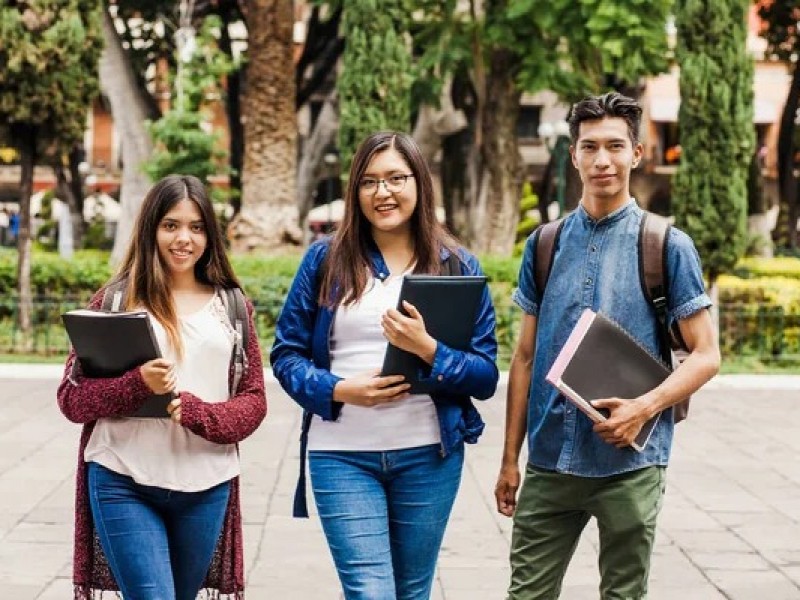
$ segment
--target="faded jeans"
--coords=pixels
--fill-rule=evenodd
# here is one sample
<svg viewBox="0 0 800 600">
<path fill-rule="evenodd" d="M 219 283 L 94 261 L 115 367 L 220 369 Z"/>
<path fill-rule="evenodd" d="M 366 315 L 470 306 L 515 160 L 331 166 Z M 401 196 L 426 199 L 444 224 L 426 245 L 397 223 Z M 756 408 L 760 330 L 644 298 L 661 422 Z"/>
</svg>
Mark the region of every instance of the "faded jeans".
<svg viewBox="0 0 800 600">
<path fill-rule="evenodd" d="M 230 481 L 199 492 L 181 492 L 138 484 L 130 477 L 116 473 L 92 461 L 88 465 L 88 485 L 93 521 L 110 568 L 125 600 L 195 600 L 207 573 L 222 528 L 230 490 Z"/>
<path fill-rule="evenodd" d="M 309 468 L 316 505 L 343 589 L 346 600 L 429 600 L 437 558 L 448 519 L 459 487 L 464 454 L 463 444 L 443 459 L 439 444 L 422 447 L 380 452 L 340 451 L 310 451 Z"/>
</svg>

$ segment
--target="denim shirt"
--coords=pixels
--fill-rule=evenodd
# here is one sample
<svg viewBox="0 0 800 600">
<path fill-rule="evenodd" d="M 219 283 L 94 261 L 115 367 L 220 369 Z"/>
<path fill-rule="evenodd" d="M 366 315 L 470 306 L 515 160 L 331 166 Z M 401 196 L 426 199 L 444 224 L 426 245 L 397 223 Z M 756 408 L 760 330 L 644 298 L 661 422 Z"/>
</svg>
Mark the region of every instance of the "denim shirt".
<svg viewBox="0 0 800 600">
<path fill-rule="evenodd" d="M 295 493 L 294 516 L 308 516 L 305 495 L 305 461 L 307 437 L 313 413 L 325 420 L 337 420 L 343 404 L 333 400 L 333 389 L 341 378 L 330 372 L 329 342 L 336 310 L 318 304 L 319 272 L 329 248 L 330 238 L 311 244 L 300 265 L 276 324 L 275 341 L 270 354 L 274 375 L 284 389 L 304 410 L 301 437 L 300 475 Z M 476 443 L 485 426 L 470 398 L 485 400 L 494 394 L 499 376 L 496 364 L 497 344 L 495 334 L 495 314 L 488 285 L 482 295 L 468 351 L 456 350 L 438 341 L 432 366 L 424 381 L 434 386 L 431 396 L 435 406 L 441 434 L 441 455 L 446 455 L 464 443 Z M 372 276 L 382 280 L 388 276 L 389 270 L 380 252 L 374 245 L 370 252 Z M 461 248 L 459 254 L 463 275 L 481 275 L 482 271 L 476 258 Z M 451 254 L 446 248 L 441 248 L 440 259 L 444 263 Z"/>
<path fill-rule="evenodd" d="M 528 405 L 528 462 L 535 467 L 585 477 L 604 477 L 653 465 L 666 466 L 670 455 L 673 431 L 672 409 L 667 409 L 661 416 L 644 451 L 640 453 L 630 448 L 619 449 L 605 442 L 592 430 L 593 422 L 545 381 L 545 376 L 585 308 L 589 308 L 613 319 L 655 356 L 660 357 L 656 313 L 645 297 L 639 275 L 638 242 L 640 223 L 644 213 L 632 198 L 627 204 L 600 220 L 594 220 L 581 205 L 565 219 L 556 250 L 550 276 L 540 305 L 534 279 L 535 259 L 534 235 L 528 238 L 513 300 L 527 313 L 537 317 L 536 347 Z M 683 232 L 672 227 L 667 242 L 668 322 L 686 318 L 712 304 L 705 291 L 700 261 L 692 240 Z"/>
</svg>

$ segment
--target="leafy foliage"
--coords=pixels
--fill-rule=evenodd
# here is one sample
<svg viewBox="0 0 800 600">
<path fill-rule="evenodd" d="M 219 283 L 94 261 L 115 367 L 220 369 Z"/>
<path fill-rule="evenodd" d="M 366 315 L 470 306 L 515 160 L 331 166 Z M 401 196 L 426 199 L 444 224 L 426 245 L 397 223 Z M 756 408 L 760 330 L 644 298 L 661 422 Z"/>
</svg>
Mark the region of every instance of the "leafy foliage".
<svg viewBox="0 0 800 600">
<path fill-rule="evenodd" d="M 718 275 L 732 269 L 744 251 L 746 243 L 747 184 L 748 170 L 755 144 L 753 123 L 753 63 L 747 52 L 745 18 L 748 0 L 679 0 L 677 5 L 678 57 L 681 67 L 679 124 L 682 134 L 682 161 L 673 183 L 673 206 L 677 222 L 695 241 L 709 279 L 713 283 Z"/>
<path fill-rule="evenodd" d="M 98 0 L 40 0 L 34 3 L 0 3 L 0 73 L 0 122 L 10 124 L 21 123 L 36 126 L 42 144 L 55 142 L 59 148 L 67 148 L 83 137 L 87 108 L 99 90 L 97 65 L 102 48 L 101 21 L 102 2 Z"/>
<path fill-rule="evenodd" d="M 410 92 L 412 83 L 410 45 L 403 26 L 407 18 L 407 3 L 402 0 L 343 0 L 344 10 L 342 25 L 348 36 L 343 57 L 343 67 L 337 81 L 340 103 L 339 147 L 343 173 L 348 172 L 354 150 L 366 136 L 376 131 L 390 129 L 405 131 L 410 128 Z"/>
<path fill-rule="evenodd" d="M 198 34 L 195 50 L 188 61 L 181 64 L 174 77 L 176 88 L 180 91 L 173 103 L 173 107 L 160 119 L 149 126 L 156 148 L 152 156 L 145 166 L 145 170 L 152 180 L 156 181 L 172 173 L 192 174 L 208 184 L 208 177 L 226 170 L 222 163 L 226 152 L 221 149 L 219 135 L 209 130 L 206 124 L 210 118 L 205 108 L 205 101 L 209 96 L 224 94 L 220 84 L 223 76 L 235 69 L 238 65 L 217 47 L 214 32 L 220 28 L 220 19 L 214 15 L 204 18 L 202 27 Z M 214 193 L 218 196 L 222 193 L 215 188 Z"/>
<path fill-rule="evenodd" d="M 486 2 L 484 15 L 470 14 L 459 7 L 464 5 L 454 0 L 422 0 L 417 3 L 419 17 L 413 27 L 416 45 L 421 55 L 418 62 L 421 79 L 414 85 L 415 100 L 437 103 L 442 75 L 454 72 L 495 48 L 504 48 L 519 60 L 517 79 L 520 89 L 533 92 L 544 89 L 553 90 L 566 100 L 573 101 L 589 93 L 599 93 L 622 82 L 634 85 L 643 77 L 666 70 L 670 56 L 665 28 L 674 1 L 670 0 L 510 0 L 503 2 Z"/>
</svg>

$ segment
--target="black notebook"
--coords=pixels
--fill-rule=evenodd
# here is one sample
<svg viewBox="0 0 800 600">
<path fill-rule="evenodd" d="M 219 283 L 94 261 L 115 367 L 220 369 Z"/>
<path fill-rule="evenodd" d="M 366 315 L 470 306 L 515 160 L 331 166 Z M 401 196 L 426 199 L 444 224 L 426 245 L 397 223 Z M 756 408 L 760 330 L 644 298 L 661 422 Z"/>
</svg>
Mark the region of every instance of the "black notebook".
<svg viewBox="0 0 800 600">
<path fill-rule="evenodd" d="M 407 314 L 401 303 L 405 300 L 415 306 L 422 316 L 428 333 L 435 339 L 454 349 L 463 350 L 469 349 L 482 294 L 486 285 L 487 278 L 483 276 L 446 276 L 406 275 L 402 283 L 397 309 L 404 314 Z M 410 393 L 417 394 L 429 393 L 434 388 L 433 384 L 424 383 L 419 380 L 430 375 L 430 367 L 416 355 L 409 353 L 389 344 L 386 349 L 381 375 L 404 375 L 407 382 L 411 384 Z"/>
<path fill-rule="evenodd" d="M 589 403 L 593 400 L 615 397 L 626 399 L 633 399 L 655 388 L 667 378 L 671 371 L 657 358 L 651 354 L 617 324 L 602 315 L 586 308 L 545 378 L 595 422 L 601 422 L 608 417 Z M 637 451 L 643 450 L 661 415 L 656 415 L 644 425 L 632 446 Z"/>
<path fill-rule="evenodd" d="M 145 311 L 113 312 L 85 309 L 79 309 L 64 313 L 61 317 L 84 374 L 88 377 L 99 378 L 120 376 L 131 369 L 151 360 L 162 356 L 150 321 Z M 154 395 L 134 413 L 127 416 L 165 418 L 169 417 L 165 406 L 174 398 L 172 394 Z"/>
</svg>

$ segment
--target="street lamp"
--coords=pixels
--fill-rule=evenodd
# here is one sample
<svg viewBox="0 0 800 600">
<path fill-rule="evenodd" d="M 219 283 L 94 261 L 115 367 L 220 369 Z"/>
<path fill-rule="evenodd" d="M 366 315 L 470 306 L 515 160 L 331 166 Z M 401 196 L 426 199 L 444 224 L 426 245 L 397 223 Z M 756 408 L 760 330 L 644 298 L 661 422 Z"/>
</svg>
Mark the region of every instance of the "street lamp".
<svg viewBox="0 0 800 600">
<path fill-rule="evenodd" d="M 564 120 L 560 120 L 555 122 L 541 122 L 538 128 L 538 135 L 544 142 L 555 163 L 556 169 L 556 194 L 559 211 L 559 217 L 563 216 L 565 211 L 566 171 L 566 162 L 569 152 L 569 124 Z"/>
</svg>

